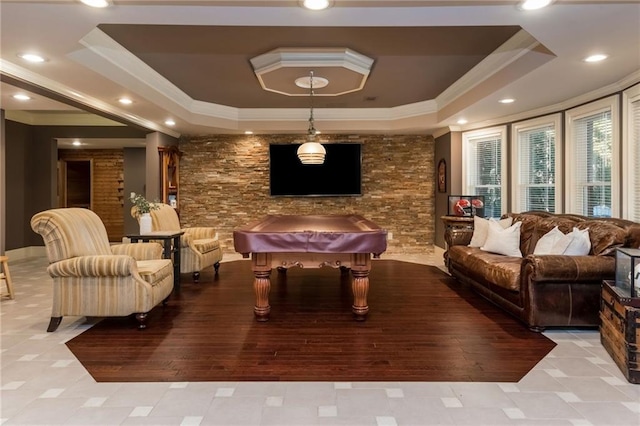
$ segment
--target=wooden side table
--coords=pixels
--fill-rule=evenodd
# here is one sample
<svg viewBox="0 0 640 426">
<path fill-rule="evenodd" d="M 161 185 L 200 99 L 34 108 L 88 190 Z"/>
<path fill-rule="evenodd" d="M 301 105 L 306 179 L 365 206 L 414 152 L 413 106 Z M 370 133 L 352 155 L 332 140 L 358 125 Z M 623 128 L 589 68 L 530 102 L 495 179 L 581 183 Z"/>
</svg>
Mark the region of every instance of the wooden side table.
<svg viewBox="0 0 640 426">
<path fill-rule="evenodd" d="M 441 219 L 445 225 L 444 238 L 446 244 L 445 251 L 443 255 L 445 264 L 448 268 L 448 259 L 447 252 L 448 248 L 454 245 L 468 245 L 473 234 L 474 226 L 474 221 L 473 217 L 455 216 L 445 215 L 447 216 L 441 216 Z"/>
<path fill-rule="evenodd" d="M 600 317 L 601 321 L 600 328 L 601 342 L 605 348 L 630 383 L 640 383 L 640 297 L 627 297 L 616 287 L 614 281 L 604 280 L 602 286 Z"/>
<path fill-rule="evenodd" d="M 136 243 L 140 241 L 145 242 L 163 240 L 163 258 L 168 259 L 172 259 L 174 270 L 174 289 L 179 292 L 180 288 L 180 238 L 184 233 L 184 231 L 155 231 L 145 234 L 132 234 L 126 235 L 131 241 L 132 243 Z"/>
</svg>

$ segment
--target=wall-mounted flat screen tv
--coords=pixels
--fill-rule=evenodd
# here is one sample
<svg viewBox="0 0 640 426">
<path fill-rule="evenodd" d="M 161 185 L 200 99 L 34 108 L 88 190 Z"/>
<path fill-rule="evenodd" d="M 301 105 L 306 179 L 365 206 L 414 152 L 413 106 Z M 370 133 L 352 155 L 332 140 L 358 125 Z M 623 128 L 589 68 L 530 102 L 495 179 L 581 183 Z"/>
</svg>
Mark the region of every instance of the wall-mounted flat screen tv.
<svg viewBox="0 0 640 426">
<path fill-rule="evenodd" d="M 275 196 L 290 196 L 294 197 L 309 196 L 357 196 L 362 195 L 362 152 L 360 143 L 339 143 L 334 142 L 323 144 L 326 150 L 325 163 L 318 165 L 303 165 L 297 157 L 297 150 L 300 144 L 270 144 L 270 195 Z"/>
</svg>

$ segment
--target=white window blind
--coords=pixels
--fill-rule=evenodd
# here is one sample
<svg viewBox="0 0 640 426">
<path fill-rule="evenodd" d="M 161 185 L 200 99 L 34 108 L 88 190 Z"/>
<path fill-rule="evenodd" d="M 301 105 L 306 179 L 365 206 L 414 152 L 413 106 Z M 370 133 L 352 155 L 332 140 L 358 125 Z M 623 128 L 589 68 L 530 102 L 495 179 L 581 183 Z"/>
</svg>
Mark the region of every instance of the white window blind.
<svg viewBox="0 0 640 426">
<path fill-rule="evenodd" d="M 567 158 L 567 161 L 573 161 L 575 171 L 572 195 L 578 213 L 589 216 L 612 217 L 612 169 L 613 147 L 612 118 L 610 109 L 573 120 L 573 150 L 574 158 Z"/>
<path fill-rule="evenodd" d="M 465 176 L 466 187 L 464 195 L 482 195 L 484 199 L 484 212 L 486 217 L 500 217 L 502 213 L 502 204 L 503 200 L 502 191 L 503 178 L 502 174 L 503 152 L 503 142 L 504 136 L 502 132 L 497 133 L 493 132 L 485 134 L 479 134 L 465 137 L 465 160 L 466 165 Z"/>
<path fill-rule="evenodd" d="M 516 211 L 540 210 L 555 213 L 557 208 L 556 203 L 556 187 L 557 183 L 556 170 L 556 124 L 547 124 L 541 126 L 516 130 L 516 141 L 517 145 L 515 149 L 516 157 L 513 165 L 517 167 L 513 175 L 516 176 L 514 199 Z"/>
<path fill-rule="evenodd" d="M 631 128 L 630 137 L 628 143 L 632 144 L 631 156 L 633 159 L 630 171 L 633 176 L 630 176 L 633 186 L 630 192 L 631 204 L 632 207 L 630 219 L 635 221 L 640 222 L 640 99 L 631 103 Z"/>
</svg>

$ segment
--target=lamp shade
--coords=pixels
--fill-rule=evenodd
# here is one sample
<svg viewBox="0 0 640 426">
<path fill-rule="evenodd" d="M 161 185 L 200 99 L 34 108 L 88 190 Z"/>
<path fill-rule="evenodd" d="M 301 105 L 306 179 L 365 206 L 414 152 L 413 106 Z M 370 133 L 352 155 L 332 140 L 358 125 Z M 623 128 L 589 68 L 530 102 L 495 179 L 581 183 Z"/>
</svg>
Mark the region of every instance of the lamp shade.
<svg viewBox="0 0 640 426">
<path fill-rule="evenodd" d="M 316 142 L 304 142 L 297 150 L 297 155 L 300 160 L 302 164 L 323 164 L 325 157 L 326 153 L 326 149 L 320 143 Z"/>
</svg>

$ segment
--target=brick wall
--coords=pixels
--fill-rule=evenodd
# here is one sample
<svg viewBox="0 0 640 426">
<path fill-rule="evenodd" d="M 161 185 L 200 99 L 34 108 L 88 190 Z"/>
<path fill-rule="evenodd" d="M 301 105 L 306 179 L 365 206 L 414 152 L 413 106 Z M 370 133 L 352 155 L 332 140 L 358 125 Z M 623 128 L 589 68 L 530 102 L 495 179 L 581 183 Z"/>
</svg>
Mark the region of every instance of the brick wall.
<svg viewBox="0 0 640 426">
<path fill-rule="evenodd" d="M 119 184 L 118 179 L 124 174 L 123 161 L 123 150 L 58 150 L 58 156 L 59 160 L 93 160 L 93 192 L 92 209 L 102 220 L 105 225 L 110 241 L 121 241 L 124 230 L 124 221 L 121 200 L 122 192 L 118 190 Z"/>
<path fill-rule="evenodd" d="M 362 135 L 358 137 L 338 135 L 323 135 L 322 140 L 357 142 L 363 143 L 363 197 L 270 197 L 269 192 L 269 143 L 288 143 L 300 140 L 300 135 L 209 135 L 205 136 L 183 136 L 178 145 L 183 154 L 180 163 L 180 212 L 182 226 L 214 226 L 218 230 L 225 252 L 233 253 L 232 229 L 269 214 L 326 214 L 359 213 L 393 233 L 393 239 L 388 241 L 388 253 L 431 253 L 433 249 L 435 220 L 434 215 L 434 139 L 429 136 L 407 135 L 402 136 Z"/>
</svg>

